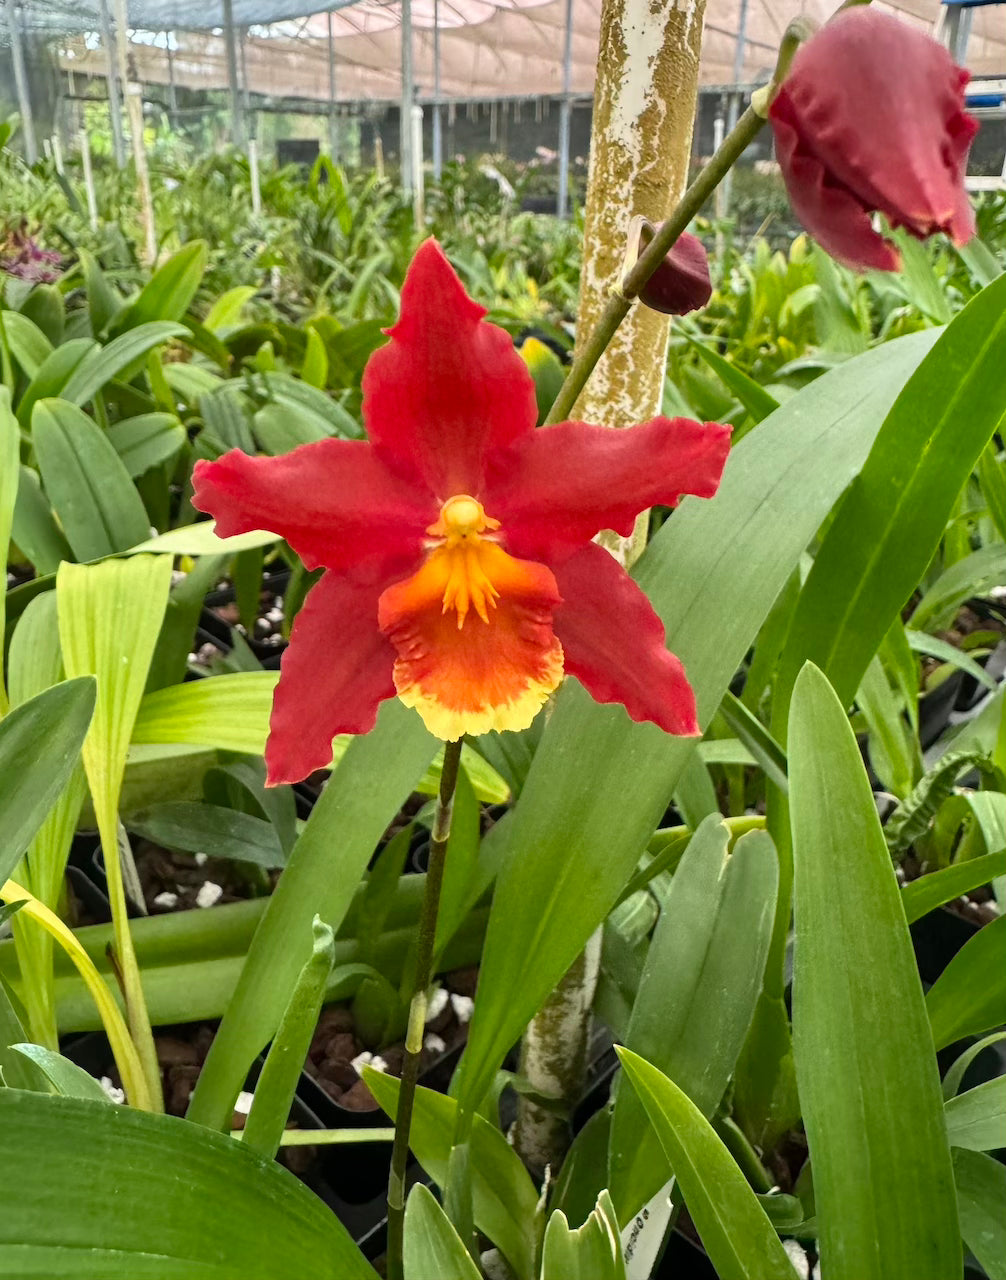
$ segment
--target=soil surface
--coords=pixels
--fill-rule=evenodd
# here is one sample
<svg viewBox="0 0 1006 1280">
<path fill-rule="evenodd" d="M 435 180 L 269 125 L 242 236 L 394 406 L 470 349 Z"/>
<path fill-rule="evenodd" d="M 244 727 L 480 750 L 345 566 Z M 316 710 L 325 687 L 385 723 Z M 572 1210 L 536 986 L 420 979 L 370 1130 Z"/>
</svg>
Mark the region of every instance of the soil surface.
<svg viewBox="0 0 1006 1280">
<path fill-rule="evenodd" d="M 365 1112 L 377 1110 L 378 1105 L 353 1063 L 368 1050 L 356 1033 L 352 1011 L 348 1005 L 331 1005 L 323 1010 L 305 1062 L 305 1070 L 332 1100 L 348 1110 Z M 447 996 L 438 1012 L 426 1025 L 425 1042 L 420 1068 L 421 1076 L 463 1045 L 467 1038 L 469 1001 L 474 995 L 477 969 L 463 969 L 444 975 L 440 981 Z M 405 1051 L 404 1040 L 399 1040 L 379 1050 L 377 1054 L 387 1073 L 400 1076 Z M 438 1081 L 424 1081 L 430 1087 L 439 1087 Z"/>
</svg>

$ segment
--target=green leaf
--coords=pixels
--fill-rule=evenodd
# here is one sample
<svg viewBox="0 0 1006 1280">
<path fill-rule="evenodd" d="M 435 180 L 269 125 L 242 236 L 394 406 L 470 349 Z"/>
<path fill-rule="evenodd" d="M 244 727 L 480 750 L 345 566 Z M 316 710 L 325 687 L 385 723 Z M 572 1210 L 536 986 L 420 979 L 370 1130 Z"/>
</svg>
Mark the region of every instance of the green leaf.
<svg viewBox="0 0 1006 1280">
<path fill-rule="evenodd" d="M 1006 951 L 1006 916 L 1001 916 L 978 931 L 953 958 L 927 993 L 926 1001 L 936 1047 L 940 1049 L 968 1035 L 979 1035 L 1006 1022 L 1006 966 L 1003 962 Z"/>
<path fill-rule="evenodd" d="M 913 629 L 906 629 L 905 634 L 912 650 L 938 659 L 943 662 L 948 662 L 962 670 L 986 688 L 995 689 L 998 685 L 982 666 L 961 649 L 941 639 Z"/>
<path fill-rule="evenodd" d="M 668 1075 L 704 1115 L 711 1118 L 721 1101 L 749 1027 L 761 986 L 774 915 L 779 870 L 773 843 L 765 832 L 748 833 L 728 854 L 729 831 L 718 814 L 709 816 L 696 831 L 675 873 L 646 960 L 625 1039 L 626 1046 Z M 671 1176 L 635 1091 L 620 1086 L 617 1090 L 608 1160 L 608 1185 L 623 1225 Z"/>
<path fill-rule="evenodd" d="M 327 438 L 332 434 L 323 429 L 316 416 L 301 412 L 298 408 L 269 402 L 256 412 L 254 419 L 254 433 L 264 452 L 274 456 L 282 455 L 302 445 Z"/>
<path fill-rule="evenodd" d="M 46 490 L 76 558 L 85 562 L 128 549 L 150 535 L 147 513 L 126 469 L 108 438 L 80 409 L 64 401 L 52 399 L 39 402 L 33 416 L 33 436 L 39 467 Z"/>
<path fill-rule="evenodd" d="M 260 818 L 224 806 L 188 801 L 171 801 L 131 812 L 128 825 L 132 831 L 165 848 L 193 853 L 208 851 L 214 856 L 249 863 L 270 869 L 284 866 L 286 859 L 273 826 Z"/>
<path fill-rule="evenodd" d="M 79 756 L 95 707 L 95 681 L 86 677 L 65 681 L 17 706 L 0 721 L 0 831 L 2 838 L 0 849 L 0 884 L 10 876 L 31 840 L 66 786 Z"/>
<path fill-rule="evenodd" d="M 19 480 L 20 431 L 11 406 L 10 392 L 6 387 L 0 387 L 0 570 L 3 576 L 4 587 L 0 607 L 0 649 L 6 629 L 6 579 L 10 540 L 14 519 Z M 0 716 L 6 711 L 6 697 L 2 667 L 0 663 Z"/>
<path fill-rule="evenodd" d="M 892 623 L 922 577 L 939 542 L 958 495 L 1003 415 L 998 372 L 1006 363 L 1006 277 L 980 293 L 946 329 L 892 407 L 865 462 L 828 529 L 797 605 L 782 660 L 772 722 L 784 728 L 788 694 L 804 659 L 809 658 L 825 672 L 843 703 L 850 703 L 870 661 Z M 917 611 L 912 626 L 923 626 Z"/>
<path fill-rule="evenodd" d="M 96 1079 L 81 1067 L 54 1051 L 32 1043 L 19 1043 L 9 1046 L 32 1062 L 39 1068 L 61 1096 L 91 1100 L 113 1105 L 111 1099 Z"/>
<path fill-rule="evenodd" d="M 316 329 L 309 327 L 307 331 L 307 347 L 301 372 L 301 376 L 304 382 L 319 389 L 324 389 L 328 378 L 329 363 L 325 345 Z"/>
<path fill-rule="evenodd" d="M 794 1269 L 770 1221 L 738 1166 L 708 1121 L 685 1094 L 659 1070 L 628 1049 L 616 1049 L 626 1076 L 642 1103 L 659 1138 L 707 1254 L 721 1280 L 793 1280 Z"/>
<path fill-rule="evenodd" d="M 181 1280 L 272 1280 L 284 1274 L 303 1280 L 375 1280 L 375 1274 L 335 1215 L 286 1170 L 246 1149 L 242 1143 L 174 1118 L 80 1100 L 3 1089 L 0 1093 L 0 1155 L 6 1168 L 17 1171 L 5 1188 L 6 1213 L 13 1228 L 0 1248 L 0 1268 L 10 1275 L 44 1275 L 52 1280 Z"/>
<path fill-rule="evenodd" d="M 962 1237 L 982 1266 L 990 1280 L 1006 1280 L 1006 1215 L 1003 1211 L 1006 1204 L 1006 1166 L 986 1154 L 959 1148 L 952 1153 Z"/>
<path fill-rule="evenodd" d="M 239 323 L 242 311 L 259 290 L 254 286 L 236 286 L 222 294 L 212 305 L 203 322 L 206 329 L 218 334 L 223 330 L 230 328 Z"/>
<path fill-rule="evenodd" d="M 907 796 L 901 801 L 889 817 L 885 827 L 885 838 L 893 855 L 907 848 L 927 831 L 939 808 L 952 793 L 956 780 L 961 773 L 976 767 L 988 778 L 996 781 L 997 773 L 985 752 L 965 748 L 958 750 L 949 750 L 939 758 Z"/>
<path fill-rule="evenodd" d="M 191 304 L 199 287 L 208 257 L 208 246 L 200 239 L 186 245 L 159 267 L 135 299 L 119 315 L 109 330 L 120 335 L 150 322 L 180 320 Z"/>
<path fill-rule="evenodd" d="M 698 341 L 685 334 L 690 346 L 717 375 L 724 384 L 739 401 L 755 423 L 759 423 L 779 407 L 779 402 L 762 386 L 704 342 Z"/>
<path fill-rule="evenodd" d="M 278 680 L 277 672 L 256 671 L 227 674 L 157 690 L 147 695 L 141 705 L 135 727 L 133 740 L 138 743 L 186 743 L 261 755 L 265 746 L 274 690 Z M 474 751 L 466 747 L 462 751 L 462 763 L 479 799 L 488 803 L 501 803 L 509 798 L 509 791 L 497 773 Z M 425 794 L 437 794 L 443 750 L 417 786 Z M 339 762 L 352 740 L 351 735 L 339 735 L 333 742 L 333 760 Z"/>
<path fill-rule="evenodd" d="M 518 349 L 518 353 L 526 364 L 534 382 L 538 414 L 537 421 L 539 425 L 545 421 L 564 380 L 565 372 L 562 364 L 551 348 L 537 338 L 528 337 Z"/>
<path fill-rule="evenodd" d="M 112 559 L 86 566 L 63 563 L 58 570 L 56 589 L 60 639 L 67 676 L 92 675 L 98 680 L 95 714 L 83 748 L 83 760 L 98 825 L 112 911 L 116 953 L 132 1036 L 143 1061 L 145 1074 L 155 1098 L 160 1091 L 160 1076 L 128 923 L 118 839 L 118 810 L 127 750 L 167 602 L 173 565 L 169 557 L 135 556 L 128 559 Z"/>
<path fill-rule="evenodd" d="M 772 783 L 784 792 L 788 789 L 786 756 L 784 751 L 758 719 L 729 689 L 724 695 L 720 710 L 729 727 L 737 734 L 740 741 L 746 746 L 754 760 Z"/>
<path fill-rule="evenodd" d="M 936 908 L 991 882 L 994 877 L 1006 874 L 1006 848 L 996 852 L 964 861 L 925 875 L 906 884 L 900 893 L 908 924 L 912 923 Z"/>
<path fill-rule="evenodd" d="M 58 347 L 45 359 L 18 403 L 17 416 L 21 426 L 26 429 L 31 422 L 34 406 L 41 399 L 60 396 L 67 382 L 88 354 L 98 349 L 96 344 L 90 339 L 83 338 L 69 340 Z"/>
<path fill-rule="evenodd" d="M 5 310 L 2 319 L 2 326 L 12 357 L 29 380 L 34 378 L 43 363 L 53 350 L 53 345 L 49 339 L 31 319 L 17 312 Z"/>
<path fill-rule="evenodd" d="M 535 1280 L 535 1214 L 538 1196 L 530 1177 L 514 1150 L 495 1126 L 476 1115 L 471 1135 L 471 1170 L 475 1225 L 498 1247 L 521 1280 Z M 445 1186 L 457 1108 L 456 1100 L 425 1088 L 417 1088 L 409 1145 L 425 1171 L 441 1186 Z M 363 1074 L 375 1099 L 390 1118 L 395 1116 L 400 1080 L 366 1067 Z"/>
<path fill-rule="evenodd" d="M 980 595 L 989 588 L 1001 584 L 1006 576 L 1006 547 L 1001 543 L 993 543 L 973 552 L 947 568 L 925 593 L 912 614 L 911 621 L 913 628 L 921 629 L 938 626 L 941 620 L 950 621 L 956 608 L 971 595 Z"/>
<path fill-rule="evenodd" d="M 977 464 L 976 473 L 991 518 L 1000 537 L 1006 540 L 1006 460 L 1000 458 L 994 440 L 984 450 Z"/>
<path fill-rule="evenodd" d="M 1006 1038 L 1006 1031 L 998 1031 L 972 1044 L 961 1053 L 946 1073 L 943 1080 L 942 1091 L 945 1102 L 954 1097 L 961 1083 L 968 1068 L 974 1060 L 984 1049 Z"/>
<path fill-rule="evenodd" d="M 137 416 L 120 422 L 110 427 L 107 434 L 110 441 L 123 462 L 130 477 L 137 478 L 153 467 L 168 461 L 177 455 L 186 440 L 185 430 L 173 414 L 156 412 Z"/>
<path fill-rule="evenodd" d="M 198 1082 L 188 1113 L 195 1122 L 219 1129 L 229 1125 L 233 1105 L 254 1058 L 275 1033 L 299 972 L 308 958 L 310 924 L 316 913 L 337 931 L 352 901 L 354 891 L 377 843 L 437 747 L 417 716 L 396 701 L 383 704 L 375 731 L 352 741 L 314 808 L 262 917 L 239 981 Z"/>
<path fill-rule="evenodd" d="M 78 248 L 78 253 L 83 273 L 92 331 L 95 337 L 100 337 L 110 322 L 123 308 L 123 301 L 107 279 L 96 260 L 87 250 Z"/>
<path fill-rule="evenodd" d="M 903 799 L 911 790 L 922 769 L 921 753 L 916 735 L 905 717 L 899 697 L 892 688 L 879 654 L 870 661 L 856 693 L 856 701 L 869 731 L 869 751 L 870 761 L 884 788 Z"/>
<path fill-rule="evenodd" d="M 410 1193 L 405 1212 L 404 1239 L 404 1257 L 405 1271 L 410 1280 L 439 1277 L 452 1280 L 480 1280 L 481 1275 L 447 1217 L 427 1187 L 417 1183 Z"/>
<path fill-rule="evenodd" d="M 72 559 L 73 554 L 54 517 L 50 503 L 42 491 L 38 475 L 32 468 L 21 466 L 12 530 L 12 538 L 41 575 L 54 574 L 61 560 Z"/>
<path fill-rule="evenodd" d="M 597 706 L 570 681 L 557 699 L 506 834 L 508 848 L 496 886 L 469 1040 L 456 1082 L 467 1114 L 491 1085 L 497 1066 L 618 898 L 657 824 L 694 744 L 630 721 L 621 708 Z M 700 723 L 708 723 L 764 620 L 818 527 L 863 461 L 880 423 L 903 383 L 935 341 L 935 334 L 923 333 L 888 343 L 822 376 L 758 426 L 731 455 L 717 496 L 707 503 L 686 497 L 638 562 L 635 575 L 665 624 L 668 647 L 681 658 L 697 696 Z"/>
<path fill-rule="evenodd" d="M 794 688 L 789 731 L 790 793 L 795 871 L 795 962 L 793 992 L 793 1035 L 797 1080 L 814 1175 L 816 1211 L 824 1266 L 832 1280 L 914 1280 L 923 1275 L 958 1275 L 961 1251 L 954 1212 L 952 1172 L 936 1060 L 909 933 L 867 775 L 842 704 L 819 669 L 807 663 Z M 897 1081 L 895 1094 L 880 1085 Z"/>
<path fill-rule="evenodd" d="M 950 1099 L 944 1104 L 948 1135 L 951 1146 L 966 1148 L 975 1151 L 986 1151 L 1006 1148 L 1006 1076 L 999 1076 Z"/>
<path fill-rule="evenodd" d="M 334 937 L 332 929 L 315 915 L 312 926 L 312 951 L 299 976 L 271 1045 L 256 1086 L 252 1105 L 244 1130 L 244 1145 L 264 1156 L 273 1158 L 278 1150 L 295 1092 L 312 1040 L 334 960 Z"/>
<path fill-rule="evenodd" d="M 278 535 L 263 531 L 254 531 L 224 539 L 215 534 L 215 522 L 211 520 L 179 527 L 144 541 L 128 549 L 135 552 L 152 552 L 191 556 L 214 555 L 228 556 L 245 550 L 269 545 L 278 541 Z"/>
<path fill-rule="evenodd" d="M 542 1256 L 541 1280 L 625 1280 L 626 1270 L 614 1207 L 606 1189 L 600 1193 L 597 1204 L 581 1227 L 571 1230 L 562 1211 L 552 1213 L 545 1231 Z"/>
<path fill-rule="evenodd" d="M 230 381 L 207 394 L 199 395 L 200 410 L 206 426 L 205 438 L 212 437 L 214 446 L 222 449 L 239 448 L 248 453 L 255 453 L 255 447 L 250 428 L 250 402 L 239 384 Z"/>
<path fill-rule="evenodd" d="M 469 779 L 465 762 L 460 767 L 454 800 L 453 813 L 446 857 L 444 876 L 436 927 L 435 953 L 440 954 L 467 914 L 471 886 L 477 871 L 480 846 L 480 809 L 478 797 Z"/>
<path fill-rule="evenodd" d="M 101 347 L 89 351 L 76 367 L 60 393 L 63 399 L 80 406 L 87 403 L 112 380 L 144 356 L 148 351 L 170 339 L 187 333 L 185 327 L 174 323 L 156 322 L 134 328 Z"/>
</svg>

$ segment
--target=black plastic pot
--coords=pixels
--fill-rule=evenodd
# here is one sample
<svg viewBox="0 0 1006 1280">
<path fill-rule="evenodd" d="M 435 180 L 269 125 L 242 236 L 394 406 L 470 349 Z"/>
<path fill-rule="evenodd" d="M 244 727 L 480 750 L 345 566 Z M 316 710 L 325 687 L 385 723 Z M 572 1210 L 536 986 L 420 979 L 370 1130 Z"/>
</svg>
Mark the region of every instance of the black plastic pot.
<svg viewBox="0 0 1006 1280">
<path fill-rule="evenodd" d="M 918 706 L 919 718 L 919 738 L 922 749 L 925 750 L 935 742 L 948 724 L 956 702 L 961 693 L 965 673 L 956 668 L 943 681 L 920 698 Z"/>
</svg>

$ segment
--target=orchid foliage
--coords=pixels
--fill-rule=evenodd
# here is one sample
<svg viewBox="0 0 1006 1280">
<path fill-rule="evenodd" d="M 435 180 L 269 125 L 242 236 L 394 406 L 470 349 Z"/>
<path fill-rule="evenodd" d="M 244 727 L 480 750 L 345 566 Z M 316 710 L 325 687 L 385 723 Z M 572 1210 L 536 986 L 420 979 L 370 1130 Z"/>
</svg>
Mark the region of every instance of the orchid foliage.
<svg viewBox="0 0 1006 1280">
<path fill-rule="evenodd" d="M 789 1279 L 821 1263 L 827 1280 L 948 1280 L 1003 1271 L 1001 1026 L 1006 1022 L 1002 919 L 1006 816 L 1002 586 L 1006 576 L 1006 277 L 964 186 L 975 121 L 965 110 L 966 75 L 932 39 L 893 17 L 855 6 L 785 48 L 775 79 L 737 128 L 772 127 L 782 176 L 806 233 L 786 249 L 709 259 L 703 224 L 629 217 L 619 295 L 674 316 L 663 413 L 623 429 L 575 419 L 544 426 L 562 381 L 570 404 L 591 374 L 590 341 L 519 332 L 540 297 L 509 282 L 461 245 L 480 218 L 468 207 L 436 237 L 383 223 L 388 275 L 344 267 L 344 310 L 282 321 L 242 291 L 205 298 L 206 245 L 186 244 L 125 297 L 100 253 L 54 256 L 32 226 L 8 219 L 0 326 L 0 550 L 9 571 L 0 693 L 0 896 L 12 937 L 0 941 L 0 1147 L 7 1168 L 0 1275 L 229 1280 L 233 1277 L 604 1280 L 680 1274 L 691 1234 L 716 1275 Z M 560 1059 L 572 1027 L 547 1036 L 554 995 L 575 974 L 595 1033 L 582 1087 L 545 1096 L 514 1071 L 513 1044 L 538 1035 Z M 194 911 L 170 911 L 150 883 L 173 850 L 204 876 Z M 322 1131 L 304 1062 L 374 1111 L 342 1109 Z M 509 1122 L 517 1098 L 557 1140 L 545 1175 Z M 63 882 L 69 859 L 71 886 L 109 887 L 111 924 L 79 925 Z M 595 540 L 603 529 L 626 537 L 649 510 L 650 546 L 628 570 Z M 948 965 L 919 941 L 933 920 L 965 931 Z M 560 301 L 571 277 L 565 260 L 541 288 Z M 712 188 L 728 168 L 721 154 L 699 177 Z M 441 1059 L 446 1019 L 459 1030 L 453 1058 Z M 66 1038 L 103 1027 L 105 1049 Z M 452 972 L 475 997 L 436 988 Z M 97 823 L 102 855 L 78 837 Z M 146 891 L 149 919 L 126 906 Z"/>
</svg>

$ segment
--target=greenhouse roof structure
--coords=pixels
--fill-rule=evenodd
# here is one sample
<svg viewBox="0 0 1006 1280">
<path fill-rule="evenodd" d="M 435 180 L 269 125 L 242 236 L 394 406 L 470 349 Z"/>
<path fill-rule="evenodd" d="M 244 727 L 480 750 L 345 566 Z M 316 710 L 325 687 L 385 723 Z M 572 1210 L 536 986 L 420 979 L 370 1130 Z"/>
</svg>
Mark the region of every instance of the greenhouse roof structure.
<svg viewBox="0 0 1006 1280">
<path fill-rule="evenodd" d="M 334 6 L 313 0 L 127 0 L 133 74 L 138 81 L 212 90 L 229 86 L 227 29 L 239 35 L 242 86 L 258 94 L 347 103 L 388 102 L 401 97 L 402 0 L 348 0 Z M 601 0 L 410 0 L 414 83 L 419 101 L 515 99 L 593 92 Z M 750 85 L 767 79 L 779 40 L 788 22 L 800 12 L 821 21 L 834 10 L 834 0 L 708 0 L 700 71 L 703 86 Z M 65 69 L 103 76 L 106 62 L 98 35 L 114 0 L 19 0 L 22 27 L 57 40 Z M 965 61 L 974 76 L 1006 76 L 1006 26 L 1001 5 L 966 5 L 968 32 Z M 944 14 L 958 15 L 935 0 L 892 0 L 877 7 L 893 9 L 923 30 L 936 31 Z M 567 76 L 563 75 L 568 17 L 571 29 Z"/>
</svg>

